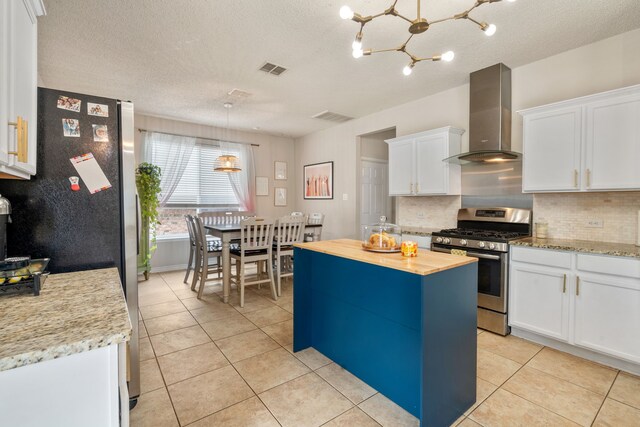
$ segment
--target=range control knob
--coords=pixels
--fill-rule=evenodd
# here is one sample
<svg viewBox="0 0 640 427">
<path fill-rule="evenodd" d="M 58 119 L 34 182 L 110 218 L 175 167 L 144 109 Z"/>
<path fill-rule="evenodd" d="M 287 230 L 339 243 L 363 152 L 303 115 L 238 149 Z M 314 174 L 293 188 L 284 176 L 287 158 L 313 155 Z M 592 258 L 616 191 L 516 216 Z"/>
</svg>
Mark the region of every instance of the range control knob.
<svg viewBox="0 0 640 427">
<path fill-rule="evenodd" d="M 460 245 L 465 246 L 467 246 L 468 243 L 466 239 L 461 239 L 460 241 Z"/>
<path fill-rule="evenodd" d="M 435 243 L 441 243 L 443 242 L 443 238 L 441 237 L 436 237 L 435 241 L 437 242 Z"/>
<path fill-rule="evenodd" d="M 483 242 L 479 242 L 478 245 L 479 248 L 483 248 L 485 247 L 485 243 Z"/>
<path fill-rule="evenodd" d="M 491 249 L 492 250 L 496 248 L 496 245 L 494 243 L 490 243 L 489 245 L 489 249 Z"/>
<path fill-rule="evenodd" d="M 444 243 L 446 244 L 450 244 L 451 241 L 450 238 L 444 238 Z"/>
</svg>

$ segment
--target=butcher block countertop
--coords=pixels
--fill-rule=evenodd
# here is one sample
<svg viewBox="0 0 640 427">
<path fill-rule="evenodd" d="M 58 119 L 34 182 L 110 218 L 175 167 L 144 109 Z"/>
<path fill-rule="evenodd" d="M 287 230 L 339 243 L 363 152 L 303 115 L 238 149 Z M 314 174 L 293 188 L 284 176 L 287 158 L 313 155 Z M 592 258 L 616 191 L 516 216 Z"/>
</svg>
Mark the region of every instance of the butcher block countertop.
<svg viewBox="0 0 640 427">
<path fill-rule="evenodd" d="M 43 285 L 39 297 L 29 293 L 0 296 L 0 372 L 22 366 L 128 341 L 131 334 L 131 325 L 118 271 L 116 268 L 103 269 L 50 275 Z"/>
<path fill-rule="evenodd" d="M 419 249 L 417 257 L 404 257 L 399 253 L 380 253 L 365 251 L 362 247 L 361 241 L 348 239 L 338 239 L 295 244 L 295 246 L 302 249 L 314 251 L 371 264 L 403 271 L 424 276 L 476 262 L 477 258 L 453 255 Z"/>
</svg>

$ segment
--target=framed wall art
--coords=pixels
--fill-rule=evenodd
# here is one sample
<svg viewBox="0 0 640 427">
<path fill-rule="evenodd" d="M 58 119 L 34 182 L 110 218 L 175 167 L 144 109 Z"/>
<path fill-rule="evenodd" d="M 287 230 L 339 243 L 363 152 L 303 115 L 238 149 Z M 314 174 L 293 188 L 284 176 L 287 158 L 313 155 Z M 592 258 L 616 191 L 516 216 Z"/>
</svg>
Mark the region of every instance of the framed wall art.
<svg viewBox="0 0 640 427">
<path fill-rule="evenodd" d="M 304 199 L 333 199 L 333 161 L 328 162 L 306 165 L 304 167 L 303 179 Z"/>
<path fill-rule="evenodd" d="M 282 188 L 276 187 L 274 190 L 274 205 L 277 206 L 287 206 L 287 190 L 286 188 Z"/>
<path fill-rule="evenodd" d="M 268 178 L 266 177 L 256 177 L 256 196 L 267 196 L 269 195 L 268 186 Z"/>
<path fill-rule="evenodd" d="M 279 161 L 275 161 L 274 166 L 274 180 L 287 180 L 287 163 L 285 162 Z"/>
</svg>

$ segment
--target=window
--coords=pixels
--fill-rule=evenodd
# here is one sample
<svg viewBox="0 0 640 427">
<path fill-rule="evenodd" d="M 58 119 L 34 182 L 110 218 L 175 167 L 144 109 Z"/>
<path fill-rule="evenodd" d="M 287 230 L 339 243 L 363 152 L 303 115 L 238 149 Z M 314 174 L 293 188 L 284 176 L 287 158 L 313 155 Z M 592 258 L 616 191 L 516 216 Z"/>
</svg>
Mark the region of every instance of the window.
<svg viewBox="0 0 640 427">
<path fill-rule="evenodd" d="M 177 186 L 165 207 L 170 208 L 188 207 L 209 208 L 238 208 L 239 204 L 226 173 L 213 172 L 216 159 L 223 154 L 233 154 L 238 155 L 238 153 L 232 153 L 227 150 L 223 153 L 220 147 L 206 141 L 198 140 L 194 147 L 184 172 Z M 169 146 L 155 143 L 153 147 L 152 154 L 152 164 L 163 164 L 170 152 Z"/>
</svg>

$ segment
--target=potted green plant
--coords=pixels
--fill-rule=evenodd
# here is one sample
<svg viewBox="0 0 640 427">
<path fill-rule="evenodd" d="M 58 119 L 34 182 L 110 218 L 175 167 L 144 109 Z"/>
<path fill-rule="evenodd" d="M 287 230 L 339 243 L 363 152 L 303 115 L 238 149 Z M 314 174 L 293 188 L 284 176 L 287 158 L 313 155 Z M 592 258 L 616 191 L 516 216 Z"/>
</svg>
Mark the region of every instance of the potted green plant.
<svg viewBox="0 0 640 427">
<path fill-rule="evenodd" d="M 151 259 L 157 247 L 156 242 L 156 227 L 159 223 L 158 216 L 159 200 L 161 176 L 161 170 L 158 166 L 144 162 L 139 164 L 136 170 L 136 184 L 140 203 L 141 219 L 140 254 L 138 258 L 138 271 L 144 273 L 145 279 L 148 280 L 151 269 Z"/>
</svg>

